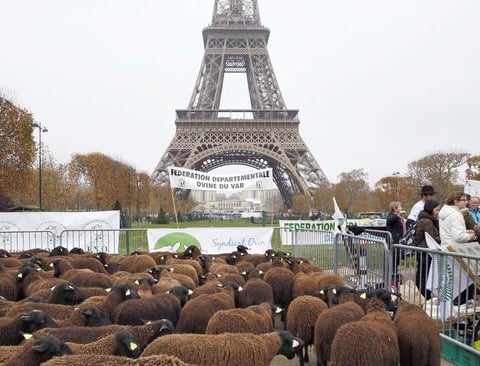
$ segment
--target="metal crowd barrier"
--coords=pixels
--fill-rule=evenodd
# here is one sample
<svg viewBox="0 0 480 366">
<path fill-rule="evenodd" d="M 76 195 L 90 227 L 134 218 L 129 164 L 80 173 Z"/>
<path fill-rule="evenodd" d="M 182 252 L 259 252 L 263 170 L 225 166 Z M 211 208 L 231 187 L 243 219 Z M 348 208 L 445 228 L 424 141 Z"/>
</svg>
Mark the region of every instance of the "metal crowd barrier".
<svg viewBox="0 0 480 366">
<path fill-rule="evenodd" d="M 389 256 L 390 252 L 386 241 L 379 238 L 375 239 L 370 236 L 361 234 L 357 236 L 346 234 L 337 234 L 335 238 L 334 262 L 334 273 L 344 278 L 345 283 L 355 288 L 360 289 L 388 288 L 390 285 Z"/>
<path fill-rule="evenodd" d="M 147 229 L 94 229 L 92 230 L 68 230 L 62 231 L 59 237 L 59 245 L 71 249 L 75 247 L 91 252 L 102 252 L 124 254 L 129 254 L 135 251 L 148 251 L 147 234 Z"/>
<path fill-rule="evenodd" d="M 48 231 L 0 231 L 0 248 L 8 251 L 9 252 L 19 252 L 36 248 L 47 250 L 50 250 L 56 246 L 56 238 L 55 233 Z"/>
<path fill-rule="evenodd" d="M 463 253 L 458 253 L 396 244 L 392 246 L 391 260 L 398 265 L 393 267 L 393 274 L 398 276 L 402 279 L 399 289 L 403 299 L 422 307 L 430 317 L 439 321 L 440 327 L 440 334 L 443 339 L 480 357 L 480 339 L 476 338 L 477 333 L 480 334 L 480 257 Z"/>
<path fill-rule="evenodd" d="M 332 232 L 309 229 L 295 229 L 284 227 L 278 229 L 282 246 L 284 250 L 290 251 L 293 256 L 308 259 L 309 262 L 324 269 L 333 269 L 333 255 L 335 240 L 335 233 Z"/>
</svg>

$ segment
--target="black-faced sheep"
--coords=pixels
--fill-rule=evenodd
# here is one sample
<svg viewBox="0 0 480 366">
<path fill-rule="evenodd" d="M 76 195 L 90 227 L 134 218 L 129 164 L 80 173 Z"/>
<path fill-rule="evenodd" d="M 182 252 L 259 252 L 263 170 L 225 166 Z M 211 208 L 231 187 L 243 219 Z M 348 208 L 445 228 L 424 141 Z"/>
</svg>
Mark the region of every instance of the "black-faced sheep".
<svg viewBox="0 0 480 366">
<path fill-rule="evenodd" d="M 262 303 L 264 304 L 251 306 L 243 309 L 239 308 L 226 310 L 221 310 L 216 312 L 209 321 L 205 333 L 208 334 L 237 333 L 248 333 L 259 334 L 273 332 L 272 305 L 269 303 Z"/>
<path fill-rule="evenodd" d="M 62 246 L 58 246 L 54 248 L 53 248 L 49 254 L 50 257 L 57 256 L 68 256 L 69 252 L 68 249 Z"/>
<path fill-rule="evenodd" d="M 6 366 L 37 366 L 56 356 L 68 355 L 72 353 L 66 344 L 57 338 L 50 336 L 34 336 L 34 338 L 22 344 L 17 350 L 3 365 Z"/>
<path fill-rule="evenodd" d="M 74 309 L 72 306 L 56 304 L 45 303 L 37 302 L 25 302 L 12 307 L 11 307 L 6 314 L 5 317 L 11 318 L 16 316 L 27 312 L 31 310 L 41 310 L 43 311 L 55 319 L 60 320 L 64 320 L 70 317 L 74 311 Z"/>
<path fill-rule="evenodd" d="M 309 362 L 308 347 L 314 343 L 315 327 L 315 323 L 319 315 L 328 308 L 327 304 L 320 299 L 309 295 L 305 295 L 296 298 L 291 302 L 286 315 L 286 329 L 292 333 L 296 337 L 300 338 L 304 343 L 304 357 L 302 354 L 302 349 L 300 346 L 297 350 L 297 355 L 299 356 L 300 366 L 304 366 L 304 362 Z"/>
<path fill-rule="evenodd" d="M 295 349 L 301 345 L 301 341 L 294 337 L 288 332 L 282 331 L 257 335 L 233 333 L 226 333 L 218 335 L 174 334 L 156 339 L 142 352 L 142 357 L 160 354 L 171 355 L 177 357 L 183 361 L 201 366 L 243 366 L 247 365 L 264 366 L 269 366 L 275 355 L 280 354 L 292 359 L 295 355 Z"/>
<path fill-rule="evenodd" d="M 17 316 L 13 318 L 0 318 L 0 345 L 16 345 L 21 343 L 24 338 L 21 333 L 31 333 L 39 329 L 46 327 L 57 327 L 59 326 L 42 312 L 37 310 L 33 310 Z"/>
<path fill-rule="evenodd" d="M 356 321 L 362 318 L 365 314 L 362 308 L 357 304 L 351 301 L 349 301 L 322 311 L 315 322 L 315 332 L 314 343 L 318 366 L 327 366 L 328 362 L 330 359 L 331 347 L 335 334 L 339 327 L 350 322 Z"/>
<path fill-rule="evenodd" d="M 94 342 L 102 338 L 120 331 L 125 330 L 131 333 L 137 341 L 141 349 L 145 348 L 150 342 L 159 337 L 173 333 L 174 327 L 173 323 L 165 319 L 163 319 L 158 321 L 150 322 L 144 325 L 137 326 L 111 325 L 94 328 L 82 327 L 48 328 L 43 329 L 38 331 L 37 334 L 44 335 L 52 335 L 66 342 L 72 342 L 82 344 Z"/>
<path fill-rule="evenodd" d="M 80 344 L 69 342 L 66 343 L 74 354 L 104 354 L 134 358 L 136 358 L 140 355 L 141 351 L 139 344 L 132 334 L 127 331 L 123 330 L 99 339 L 93 343 Z"/>
<path fill-rule="evenodd" d="M 403 366 L 439 366 L 441 355 L 441 342 L 438 327 L 432 319 L 426 314 L 424 310 L 417 306 L 404 301 L 400 301 L 395 314 L 394 321 L 397 331 L 400 350 L 400 364 Z"/>
<path fill-rule="evenodd" d="M 392 366 L 398 366 L 400 360 L 398 343 L 396 330 L 390 317 L 385 308 L 385 304 L 380 300 L 376 298 L 371 298 L 369 302 L 366 315 L 358 321 L 349 323 L 342 326 L 336 332 L 331 349 L 331 366 L 342 366 L 346 365 L 357 366 L 369 366 L 373 365 Z"/>
<path fill-rule="evenodd" d="M 55 286 L 51 288 L 50 295 L 46 298 L 46 302 L 55 304 L 70 305 L 75 305 L 81 303 L 84 299 L 83 295 L 78 288 L 69 283 L 63 283 Z"/>
</svg>

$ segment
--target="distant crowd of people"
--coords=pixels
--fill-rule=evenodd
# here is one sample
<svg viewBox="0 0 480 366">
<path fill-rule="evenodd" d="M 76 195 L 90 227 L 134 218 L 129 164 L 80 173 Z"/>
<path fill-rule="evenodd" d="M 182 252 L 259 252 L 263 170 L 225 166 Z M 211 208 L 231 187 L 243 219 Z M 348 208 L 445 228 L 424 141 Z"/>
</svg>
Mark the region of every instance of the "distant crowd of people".
<svg viewBox="0 0 480 366">
<path fill-rule="evenodd" d="M 417 247 L 428 248 L 425 237 L 425 233 L 429 234 L 437 243 L 444 247 L 454 244 L 473 242 L 480 242 L 480 218 L 479 197 L 466 194 L 462 192 L 457 193 L 448 198 L 442 205 L 435 197 L 437 193 L 431 185 L 426 185 L 421 188 L 421 199 L 412 207 L 408 216 L 404 217 L 405 212 L 400 202 L 392 202 L 389 207 L 390 211 L 386 221 L 387 229 L 392 235 L 393 243 L 399 243 L 409 229 L 414 228 L 414 242 Z M 425 252 L 417 252 L 417 258 L 416 285 L 425 297 L 430 299 L 430 292 L 425 288 L 432 257 Z M 394 265 L 398 265 L 399 259 Z"/>
</svg>

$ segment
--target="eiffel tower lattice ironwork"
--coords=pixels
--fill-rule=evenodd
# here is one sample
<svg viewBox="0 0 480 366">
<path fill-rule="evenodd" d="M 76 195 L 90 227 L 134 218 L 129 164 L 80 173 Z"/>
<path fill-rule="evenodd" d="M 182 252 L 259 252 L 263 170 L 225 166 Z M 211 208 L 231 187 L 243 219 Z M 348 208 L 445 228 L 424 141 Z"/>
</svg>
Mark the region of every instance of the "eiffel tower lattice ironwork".
<svg viewBox="0 0 480 366">
<path fill-rule="evenodd" d="M 281 194 L 285 207 L 291 207 L 293 196 L 300 194 L 309 195 L 312 190 L 329 184 L 324 173 L 299 134 L 299 125 L 298 110 L 287 109 L 274 73 L 267 48 L 270 31 L 261 24 L 258 5 L 258 0 L 215 0 L 212 24 L 203 30 L 205 52 L 199 74 L 187 110 L 176 110 L 176 134 L 152 174 L 153 183 L 162 185 L 168 183 L 168 166 L 174 166 L 207 172 L 222 166 L 231 165 L 242 165 L 260 169 L 272 167 L 275 182 Z M 225 73 L 245 73 L 250 97 L 251 110 L 219 110 L 223 83 Z"/>
</svg>

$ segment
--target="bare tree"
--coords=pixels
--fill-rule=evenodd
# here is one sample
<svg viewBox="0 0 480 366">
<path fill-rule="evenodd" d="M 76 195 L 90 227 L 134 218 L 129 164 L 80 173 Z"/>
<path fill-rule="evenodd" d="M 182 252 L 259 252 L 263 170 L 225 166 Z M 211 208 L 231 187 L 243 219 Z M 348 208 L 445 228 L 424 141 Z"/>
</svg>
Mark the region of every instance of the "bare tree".
<svg viewBox="0 0 480 366">
<path fill-rule="evenodd" d="M 459 153 L 449 152 L 451 153 L 439 153 L 428 155 L 418 160 L 408 163 L 408 169 L 409 173 L 414 183 L 419 187 L 424 184 L 432 184 L 442 199 L 446 197 L 456 190 L 456 187 L 459 183 L 459 168 L 465 164 L 470 154 L 461 152 Z"/>
</svg>

